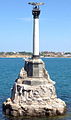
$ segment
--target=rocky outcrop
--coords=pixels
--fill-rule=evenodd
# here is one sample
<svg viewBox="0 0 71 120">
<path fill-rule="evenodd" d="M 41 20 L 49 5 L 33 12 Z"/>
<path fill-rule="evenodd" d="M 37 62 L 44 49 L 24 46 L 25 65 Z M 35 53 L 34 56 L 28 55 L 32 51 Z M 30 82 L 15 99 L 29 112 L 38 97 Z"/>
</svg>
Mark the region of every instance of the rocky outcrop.
<svg viewBox="0 0 71 120">
<path fill-rule="evenodd" d="M 8 98 L 3 104 L 3 110 L 5 114 L 15 116 L 52 116 L 65 114 L 64 113 L 66 109 L 66 105 L 65 102 L 58 98 L 57 97 L 54 85 L 55 83 L 55 82 L 51 80 L 48 73 L 45 68 L 44 64 L 42 60 L 29 60 L 26 64 L 25 62 L 25 67 L 21 69 L 19 76 L 16 80 L 14 84 L 13 88 L 11 92 L 11 98 Z M 38 72 L 39 70 L 39 73 L 36 72 L 36 68 Z M 35 76 L 37 77 L 34 77 Z"/>
</svg>

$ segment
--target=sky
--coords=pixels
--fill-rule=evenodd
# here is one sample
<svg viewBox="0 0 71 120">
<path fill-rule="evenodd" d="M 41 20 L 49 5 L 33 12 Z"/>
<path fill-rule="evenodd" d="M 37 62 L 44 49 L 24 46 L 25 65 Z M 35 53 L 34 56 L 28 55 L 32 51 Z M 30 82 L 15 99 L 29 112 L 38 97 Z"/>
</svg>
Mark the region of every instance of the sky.
<svg viewBox="0 0 71 120">
<path fill-rule="evenodd" d="M 63 52 L 71 52 L 71 0 L 0 0 L 0 52 L 9 52 L 14 51 L 18 52 L 19 51 L 23 51 L 32 52 L 33 44 L 33 25 L 32 6 L 28 5 L 28 2 L 43 2 L 46 4 L 41 6 L 40 7 L 41 11 L 40 18 L 40 51 L 46 51 Z"/>
</svg>

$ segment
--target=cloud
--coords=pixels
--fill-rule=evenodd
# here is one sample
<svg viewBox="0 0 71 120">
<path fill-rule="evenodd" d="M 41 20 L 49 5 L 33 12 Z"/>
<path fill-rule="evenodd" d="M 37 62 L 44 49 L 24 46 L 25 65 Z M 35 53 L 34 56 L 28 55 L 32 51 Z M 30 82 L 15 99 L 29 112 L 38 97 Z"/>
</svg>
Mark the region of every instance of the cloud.
<svg viewBox="0 0 71 120">
<path fill-rule="evenodd" d="M 33 20 L 33 18 L 31 17 L 25 17 L 23 18 L 16 18 L 17 20 L 29 22 Z M 56 19 L 52 19 L 44 18 L 41 17 L 39 20 L 44 22 L 49 21 L 56 21 Z"/>
<path fill-rule="evenodd" d="M 24 18 L 15 18 L 18 20 L 30 22 L 28 21 L 32 21 L 32 20 L 31 16 L 30 18 L 26 17 Z"/>
</svg>

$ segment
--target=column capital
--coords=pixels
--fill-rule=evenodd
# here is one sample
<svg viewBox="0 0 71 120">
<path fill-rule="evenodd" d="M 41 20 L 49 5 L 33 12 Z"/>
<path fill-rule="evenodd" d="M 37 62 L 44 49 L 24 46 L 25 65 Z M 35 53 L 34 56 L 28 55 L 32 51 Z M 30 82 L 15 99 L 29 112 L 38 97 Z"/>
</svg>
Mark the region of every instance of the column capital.
<svg viewBox="0 0 71 120">
<path fill-rule="evenodd" d="M 32 14 L 34 19 L 39 18 L 40 13 L 40 9 L 36 6 L 35 6 L 32 11 Z"/>
</svg>

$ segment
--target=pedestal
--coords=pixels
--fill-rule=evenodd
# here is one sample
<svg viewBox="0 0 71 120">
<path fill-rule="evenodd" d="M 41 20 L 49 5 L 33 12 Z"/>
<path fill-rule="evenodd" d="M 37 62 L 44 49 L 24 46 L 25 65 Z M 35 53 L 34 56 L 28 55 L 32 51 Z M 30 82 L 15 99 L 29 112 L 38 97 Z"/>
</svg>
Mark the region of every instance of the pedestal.
<svg viewBox="0 0 71 120">
<path fill-rule="evenodd" d="M 65 114 L 64 113 L 66 109 L 66 105 L 65 102 L 58 98 L 57 97 L 56 93 L 55 86 L 54 87 L 55 82 L 51 80 L 48 73 L 45 68 L 44 62 L 40 59 L 29 59 L 25 61 L 25 65 L 24 68 L 21 69 L 19 76 L 16 80 L 14 84 L 13 88 L 11 92 L 11 98 L 8 98 L 3 104 L 3 110 L 6 115 L 17 116 L 52 116 Z"/>
</svg>

